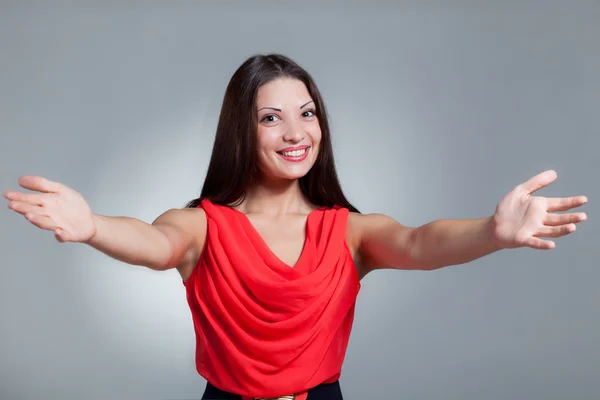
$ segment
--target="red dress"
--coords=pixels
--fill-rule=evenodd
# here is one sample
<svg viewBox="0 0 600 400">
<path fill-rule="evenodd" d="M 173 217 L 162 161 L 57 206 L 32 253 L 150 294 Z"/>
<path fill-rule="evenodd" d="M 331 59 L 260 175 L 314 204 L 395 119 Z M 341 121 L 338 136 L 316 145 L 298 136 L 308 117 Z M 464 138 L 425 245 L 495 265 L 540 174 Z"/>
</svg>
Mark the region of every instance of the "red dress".
<svg viewBox="0 0 600 400">
<path fill-rule="evenodd" d="M 345 208 L 320 208 L 311 212 L 307 219 L 305 244 L 299 260 L 293 268 L 281 261 L 269 248 L 245 214 L 230 207 L 217 205 L 204 198 L 199 206 L 204 209 L 207 219 L 207 233 L 205 247 L 194 271 L 184 283 L 196 333 L 196 368 L 198 373 L 217 388 L 244 396 L 259 397 L 273 397 L 303 392 L 322 383 L 334 382 L 339 378 L 353 322 L 356 298 L 361 287 L 353 260 L 345 239 L 349 211 Z"/>
</svg>

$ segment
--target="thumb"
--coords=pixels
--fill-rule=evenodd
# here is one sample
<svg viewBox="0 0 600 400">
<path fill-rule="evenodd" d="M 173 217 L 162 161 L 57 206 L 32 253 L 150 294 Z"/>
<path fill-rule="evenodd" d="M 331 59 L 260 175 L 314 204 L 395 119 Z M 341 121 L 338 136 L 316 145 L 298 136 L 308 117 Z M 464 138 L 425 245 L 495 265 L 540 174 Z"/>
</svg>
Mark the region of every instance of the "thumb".
<svg viewBox="0 0 600 400">
<path fill-rule="evenodd" d="M 54 233 L 55 237 L 58 242 L 62 243 L 66 241 L 65 234 L 65 233 L 62 229 L 58 228 L 54 231 Z"/>
</svg>

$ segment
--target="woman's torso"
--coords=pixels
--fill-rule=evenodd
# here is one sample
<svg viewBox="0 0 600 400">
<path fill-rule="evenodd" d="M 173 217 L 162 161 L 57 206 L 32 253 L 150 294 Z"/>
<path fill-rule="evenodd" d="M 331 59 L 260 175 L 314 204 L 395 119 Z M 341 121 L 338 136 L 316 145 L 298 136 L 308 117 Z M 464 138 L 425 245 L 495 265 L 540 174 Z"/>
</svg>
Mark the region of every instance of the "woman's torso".
<svg viewBox="0 0 600 400">
<path fill-rule="evenodd" d="M 354 230 L 349 227 L 349 210 L 338 207 L 322 207 L 276 218 L 243 213 L 236 209 L 212 203 L 205 199 L 201 204 L 203 211 L 198 213 L 198 225 L 204 227 L 198 236 L 198 247 L 204 247 L 198 262 L 181 269 L 197 337 L 196 364 L 199 374 L 216 386 L 238 394 L 264 397 L 301 391 L 338 380 L 346 350 L 353 320 L 356 297 L 360 289 L 359 274 L 352 256 L 356 254 Z M 230 375 L 232 370 L 239 371 L 234 378 Z"/>
</svg>

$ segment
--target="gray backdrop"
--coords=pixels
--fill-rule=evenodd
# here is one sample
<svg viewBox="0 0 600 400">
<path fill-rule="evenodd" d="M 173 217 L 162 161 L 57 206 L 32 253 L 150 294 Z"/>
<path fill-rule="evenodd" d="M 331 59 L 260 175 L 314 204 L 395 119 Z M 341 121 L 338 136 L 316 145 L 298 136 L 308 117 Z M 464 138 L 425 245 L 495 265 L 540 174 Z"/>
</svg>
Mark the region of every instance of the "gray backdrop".
<svg viewBox="0 0 600 400">
<path fill-rule="evenodd" d="M 378 271 L 365 278 L 358 302 L 355 324 L 341 381 L 346 399 L 597 399 L 600 393 L 598 227 L 598 105 L 600 101 L 600 3 L 591 1 L 499 2 L 418 1 L 357 3 L 277 2 L 104 2 L 58 3 L 3 1 L 0 6 L 0 65 L 1 189 L 16 189 L 19 175 L 35 174 L 62 182 L 81 192 L 98 214 L 134 216 L 149 222 L 168 208 L 179 207 L 198 194 L 208 163 L 222 97 L 231 74 L 250 54 L 281 51 L 307 68 L 319 84 L 330 112 L 337 163 L 345 192 L 361 211 L 385 213 L 412 227 L 440 218 L 473 218 L 491 215 L 499 199 L 517 184 L 548 168 L 557 169 L 559 180 L 538 194 L 548 196 L 588 195 L 588 220 L 571 236 L 557 240 L 557 248 L 547 252 L 523 249 L 500 252 L 468 264 L 435 271 Z M 39 230 L 8 208 L 0 213 L 0 399 L 167 399 L 200 398 L 206 384 L 194 368 L 194 330 L 178 272 L 156 272 L 120 263 L 82 244 L 58 244 L 50 232 Z"/>
</svg>

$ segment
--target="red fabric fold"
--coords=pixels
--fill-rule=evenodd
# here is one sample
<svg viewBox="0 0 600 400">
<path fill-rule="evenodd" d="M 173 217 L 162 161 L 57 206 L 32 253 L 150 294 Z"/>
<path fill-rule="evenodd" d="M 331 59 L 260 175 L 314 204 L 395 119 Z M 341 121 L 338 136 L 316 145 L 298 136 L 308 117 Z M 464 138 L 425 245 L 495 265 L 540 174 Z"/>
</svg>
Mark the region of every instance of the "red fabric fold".
<svg viewBox="0 0 600 400">
<path fill-rule="evenodd" d="M 260 397 L 273 397 L 302 392 L 320 384 L 333 382 L 339 378 L 352 327 L 356 300 L 360 287 L 358 275 L 345 239 L 349 211 L 345 208 L 321 208 L 313 211 L 307 218 L 305 244 L 298 262 L 292 267 L 284 263 L 273 253 L 245 215 L 232 208 L 215 204 L 204 198 L 200 205 L 206 213 L 208 227 L 205 247 L 196 267 L 189 278 L 184 283 L 196 333 L 196 367 L 199 374 L 220 389 L 245 396 Z"/>
</svg>

